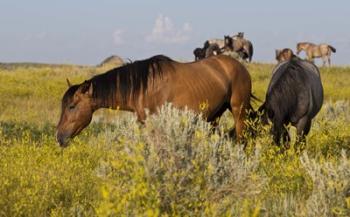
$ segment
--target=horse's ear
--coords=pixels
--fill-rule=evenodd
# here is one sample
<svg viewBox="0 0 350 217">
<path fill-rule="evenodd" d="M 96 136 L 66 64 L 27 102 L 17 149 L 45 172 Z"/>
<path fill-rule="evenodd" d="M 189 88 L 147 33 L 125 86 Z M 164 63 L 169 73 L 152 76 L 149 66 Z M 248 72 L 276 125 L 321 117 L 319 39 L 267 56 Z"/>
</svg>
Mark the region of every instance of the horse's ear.
<svg viewBox="0 0 350 217">
<path fill-rule="evenodd" d="M 66 78 L 67 83 L 68 87 L 71 87 L 72 85 L 68 78 Z"/>
</svg>

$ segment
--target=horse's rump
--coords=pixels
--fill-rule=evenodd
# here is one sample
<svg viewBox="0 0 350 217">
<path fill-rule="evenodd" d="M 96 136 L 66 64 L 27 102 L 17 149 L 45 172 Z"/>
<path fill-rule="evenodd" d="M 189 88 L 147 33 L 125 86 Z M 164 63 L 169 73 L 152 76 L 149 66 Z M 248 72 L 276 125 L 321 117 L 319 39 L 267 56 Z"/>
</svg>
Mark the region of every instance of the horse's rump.
<svg viewBox="0 0 350 217">
<path fill-rule="evenodd" d="M 175 69 L 175 73 L 171 74 L 171 79 L 168 80 L 167 86 L 171 89 L 170 93 L 172 102 L 180 107 L 185 105 L 198 112 L 200 104 L 208 104 L 207 113 L 215 112 L 216 109 L 226 103 L 230 104 L 230 97 L 234 94 L 241 95 L 242 98 L 249 101 L 251 90 L 251 82 L 249 73 L 239 62 L 229 57 L 222 55 L 204 59 L 200 61 L 191 63 L 178 63 L 176 62 L 172 64 Z"/>
</svg>

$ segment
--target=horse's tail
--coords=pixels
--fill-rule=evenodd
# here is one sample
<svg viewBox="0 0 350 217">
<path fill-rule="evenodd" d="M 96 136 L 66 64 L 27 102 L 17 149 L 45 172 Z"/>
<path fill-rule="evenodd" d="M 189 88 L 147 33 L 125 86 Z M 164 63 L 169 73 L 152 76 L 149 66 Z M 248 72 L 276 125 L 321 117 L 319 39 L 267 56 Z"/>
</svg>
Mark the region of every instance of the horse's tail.
<svg viewBox="0 0 350 217">
<path fill-rule="evenodd" d="M 252 99 L 257 101 L 261 102 L 261 100 L 251 93 L 250 96 Z"/>
<path fill-rule="evenodd" d="M 250 102 L 247 109 L 247 118 L 248 122 L 247 127 L 247 132 L 253 137 L 255 137 L 256 136 L 258 132 L 257 129 L 258 120 L 260 113 L 259 111 L 254 110 Z M 257 97 L 252 94 L 250 94 L 251 99 L 258 101 L 260 101 Z"/>
<path fill-rule="evenodd" d="M 254 110 L 254 109 L 251 104 L 249 104 L 248 109 L 248 118 L 251 120 L 253 120 L 257 118 L 258 116 L 258 112 Z M 250 96 L 250 98 L 254 100 L 254 101 L 258 101 L 261 102 L 261 100 L 251 93 Z"/>
<path fill-rule="evenodd" d="M 261 114 L 262 114 L 262 117 L 266 112 L 266 102 L 264 102 L 258 109 L 257 111 Z"/>
<path fill-rule="evenodd" d="M 209 41 L 207 39 L 204 44 L 203 49 L 207 49 L 210 45 Z"/>
<path fill-rule="evenodd" d="M 249 62 L 251 62 L 253 55 L 253 46 L 251 42 L 249 40 Z"/>
<path fill-rule="evenodd" d="M 334 54 L 335 52 L 336 54 L 336 50 L 333 46 L 329 45 L 328 46 Z"/>
<path fill-rule="evenodd" d="M 263 124 L 267 124 L 268 122 L 268 117 L 266 109 L 266 102 L 264 102 L 258 109 L 257 111 L 258 115 L 261 115 L 261 120 Z"/>
</svg>

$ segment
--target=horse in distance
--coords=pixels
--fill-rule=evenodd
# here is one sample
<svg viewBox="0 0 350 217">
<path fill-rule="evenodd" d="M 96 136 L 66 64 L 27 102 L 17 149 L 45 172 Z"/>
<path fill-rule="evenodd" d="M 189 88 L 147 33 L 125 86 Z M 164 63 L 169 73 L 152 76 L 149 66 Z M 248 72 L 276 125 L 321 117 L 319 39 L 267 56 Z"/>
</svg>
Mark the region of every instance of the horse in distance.
<svg viewBox="0 0 350 217">
<path fill-rule="evenodd" d="M 204 118 L 209 122 L 214 123 L 226 110 L 230 110 L 235 120 L 235 132 L 239 141 L 242 137 L 245 127 L 245 122 L 248 110 L 253 110 L 250 103 L 252 86 L 250 75 L 244 66 L 236 60 L 223 55 L 214 56 L 199 61 L 188 63 L 180 63 L 162 55 L 158 55 L 145 60 L 135 61 L 93 77 L 80 84 L 69 86 L 62 99 L 61 114 L 57 128 L 56 137 L 58 142 L 62 147 L 66 147 L 71 139 L 80 133 L 91 121 L 94 112 L 101 108 L 109 108 L 130 111 L 136 113 L 138 120 L 142 123 L 146 118 L 146 108 L 151 114 L 157 112 L 160 106 L 168 102 L 181 109 L 186 107 L 197 113 L 202 113 Z M 204 111 L 200 106 L 204 101 L 207 105 Z"/>
<path fill-rule="evenodd" d="M 215 38 L 217 39 L 210 39 L 206 41 L 205 40 L 204 46 L 205 48 L 209 47 L 209 45 L 213 44 L 217 44 L 221 50 L 225 46 L 224 39 L 219 39 Z"/>
<path fill-rule="evenodd" d="M 276 49 L 275 52 L 275 57 L 278 63 L 285 61 L 290 60 L 295 56 L 292 50 L 288 48 L 286 48 L 279 50 L 280 49 Z"/>
<path fill-rule="evenodd" d="M 298 56 L 301 51 L 305 51 L 306 55 L 308 60 L 313 62 L 314 60 L 314 58 L 322 58 L 323 62 L 323 66 L 325 66 L 328 61 L 328 63 L 329 67 L 331 65 L 331 61 L 330 57 L 332 52 L 334 53 L 337 51 L 336 50 L 333 46 L 326 44 L 321 44 L 317 45 L 312 43 L 306 42 L 301 42 L 297 44 L 297 55 L 298 53 Z"/>
<path fill-rule="evenodd" d="M 207 58 L 211 56 L 218 55 L 222 53 L 222 49 L 220 49 L 219 45 L 214 43 L 215 44 L 205 44 L 203 48 L 196 48 L 193 52 L 193 53 L 195 57 L 195 61 L 197 61 L 201 59 Z"/>
<path fill-rule="evenodd" d="M 204 59 L 206 55 L 206 49 L 202 48 L 195 48 L 193 52 L 193 53 L 195 57 L 195 61 L 202 59 Z"/>
<path fill-rule="evenodd" d="M 227 36 L 233 39 L 233 51 L 239 54 L 242 58 L 243 59 L 249 61 L 247 62 L 251 62 L 253 56 L 253 52 L 254 50 L 251 41 L 244 38 L 244 34 L 243 32 L 239 32 L 237 35 L 231 36 Z M 217 39 L 210 39 L 204 42 L 204 48 L 210 47 L 208 46 L 212 44 L 217 44 L 221 50 L 225 49 L 225 39 L 219 39 L 215 38 Z"/>
<path fill-rule="evenodd" d="M 225 37 L 224 35 L 224 41 L 225 45 L 223 49 L 222 48 L 222 53 L 225 55 L 227 55 L 233 58 L 243 60 L 244 57 L 246 57 L 246 54 L 242 51 L 238 51 L 237 53 L 234 49 L 233 40 L 231 36 L 226 35 Z"/>
<path fill-rule="evenodd" d="M 223 50 L 227 51 L 231 51 L 237 53 L 241 59 L 246 60 L 248 59 L 249 63 L 251 61 L 253 52 L 253 48 L 251 42 L 246 40 L 244 41 L 240 40 L 236 40 L 231 37 L 226 35 L 225 37 L 224 35 L 224 41 L 225 45 L 223 49 Z M 244 44 L 247 42 L 248 42 L 248 44 Z"/>
<path fill-rule="evenodd" d="M 251 62 L 253 55 L 254 51 L 253 46 L 250 40 L 248 40 L 245 38 L 244 37 L 244 33 L 242 32 L 240 32 L 236 35 L 232 36 L 233 42 L 234 51 L 237 52 L 242 52 L 243 56 L 243 59 L 248 60 L 248 62 Z"/>
<path fill-rule="evenodd" d="M 207 57 L 218 55 L 222 53 L 222 50 L 218 44 L 210 44 L 207 48 L 205 52 L 205 58 L 209 58 Z"/>
<path fill-rule="evenodd" d="M 272 123 L 272 127 L 271 131 L 273 136 L 274 142 L 278 145 L 284 143 L 287 147 L 290 140 L 287 125 L 290 124 L 297 128 L 297 143 L 304 142 L 306 141 L 306 136 L 310 130 L 312 120 L 320 110 L 323 103 L 323 88 L 318 68 L 312 63 L 294 56 L 291 60 L 285 61 L 280 63 L 274 68 L 271 80 L 267 90 L 265 101 L 259 110 L 262 114 L 262 118 L 265 123 L 270 119 Z"/>
<path fill-rule="evenodd" d="M 235 37 L 244 38 L 244 32 L 238 32 L 237 35 L 233 36 Z"/>
</svg>

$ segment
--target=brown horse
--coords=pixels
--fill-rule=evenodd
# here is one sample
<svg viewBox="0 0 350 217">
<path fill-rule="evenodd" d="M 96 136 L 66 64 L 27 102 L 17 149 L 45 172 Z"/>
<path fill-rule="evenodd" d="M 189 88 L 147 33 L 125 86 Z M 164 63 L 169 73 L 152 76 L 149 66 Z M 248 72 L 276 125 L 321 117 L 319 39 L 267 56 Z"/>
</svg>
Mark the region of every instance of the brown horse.
<svg viewBox="0 0 350 217">
<path fill-rule="evenodd" d="M 285 48 L 281 50 L 276 49 L 275 51 L 276 57 L 276 61 L 277 59 L 278 63 L 285 61 L 287 61 L 291 59 L 295 56 L 292 50 L 288 48 Z"/>
<path fill-rule="evenodd" d="M 297 44 L 297 52 L 298 56 L 299 54 L 303 49 L 305 52 L 308 60 L 313 62 L 314 58 L 319 58 L 321 57 L 323 61 L 323 67 L 324 65 L 325 67 L 327 60 L 330 67 L 331 63 L 330 57 L 332 52 L 336 53 L 336 49 L 330 45 L 326 44 L 322 44 L 316 45 L 312 43 L 306 42 L 302 42 Z"/>
<path fill-rule="evenodd" d="M 78 85 L 70 85 L 62 100 L 61 116 L 57 128 L 57 140 L 62 147 L 68 146 L 68 140 L 79 134 L 91 121 L 93 113 L 100 108 L 111 108 L 135 112 L 139 121 L 143 122 L 146 117 L 145 109 L 154 114 L 162 104 L 169 102 L 178 108 L 186 107 L 197 113 L 202 112 L 207 121 L 214 123 L 227 109 L 231 111 L 235 120 L 235 131 L 239 140 L 242 136 L 245 127 L 246 111 L 252 109 L 250 104 L 251 92 L 251 78 L 245 67 L 237 61 L 224 55 L 213 56 L 196 62 L 186 63 L 180 63 L 172 60 L 166 56 L 158 55 L 145 60 L 133 62 L 94 77 Z M 202 103 L 206 105 L 203 110 Z"/>
</svg>

